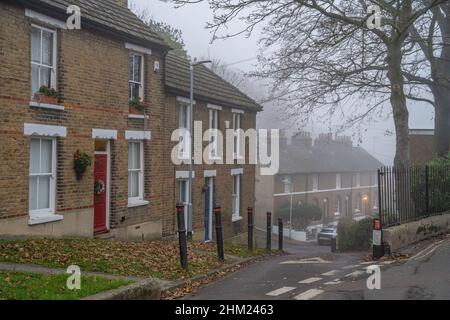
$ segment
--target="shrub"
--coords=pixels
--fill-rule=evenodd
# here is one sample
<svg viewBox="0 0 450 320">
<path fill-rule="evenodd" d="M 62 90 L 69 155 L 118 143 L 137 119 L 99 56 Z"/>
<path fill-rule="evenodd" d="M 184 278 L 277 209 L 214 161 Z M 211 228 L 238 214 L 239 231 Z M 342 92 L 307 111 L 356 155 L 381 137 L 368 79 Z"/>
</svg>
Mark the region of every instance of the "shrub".
<svg viewBox="0 0 450 320">
<path fill-rule="evenodd" d="M 300 230 L 304 230 L 309 225 L 311 221 L 317 221 L 321 220 L 322 216 L 322 209 L 314 205 L 306 204 L 293 204 L 292 209 L 292 225 L 294 229 Z M 288 203 L 279 208 L 276 212 L 278 217 L 283 219 L 285 222 L 290 220 L 290 204 Z"/>
<path fill-rule="evenodd" d="M 373 220 L 369 218 L 359 221 L 354 221 L 352 218 L 344 217 L 339 220 L 337 234 L 338 232 L 338 247 L 340 251 L 353 251 L 366 250 L 370 248 L 372 240 Z"/>
</svg>

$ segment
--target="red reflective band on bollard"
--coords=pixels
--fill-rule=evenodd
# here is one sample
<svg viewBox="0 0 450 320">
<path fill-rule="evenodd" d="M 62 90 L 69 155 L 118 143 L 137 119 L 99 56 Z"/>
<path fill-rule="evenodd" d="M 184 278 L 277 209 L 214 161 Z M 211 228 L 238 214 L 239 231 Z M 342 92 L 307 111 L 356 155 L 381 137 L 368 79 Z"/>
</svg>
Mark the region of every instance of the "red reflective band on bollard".
<svg viewBox="0 0 450 320">
<path fill-rule="evenodd" d="M 381 223 L 380 219 L 374 219 L 374 230 L 381 230 Z"/>
<path fill-rule="evenodd" d="M 219 213 L 220 215 L 221 211 L 221 207 L 216 207 L 215 209 L 214 207 L 214 212 L 217 213 Z"/>
</svg>

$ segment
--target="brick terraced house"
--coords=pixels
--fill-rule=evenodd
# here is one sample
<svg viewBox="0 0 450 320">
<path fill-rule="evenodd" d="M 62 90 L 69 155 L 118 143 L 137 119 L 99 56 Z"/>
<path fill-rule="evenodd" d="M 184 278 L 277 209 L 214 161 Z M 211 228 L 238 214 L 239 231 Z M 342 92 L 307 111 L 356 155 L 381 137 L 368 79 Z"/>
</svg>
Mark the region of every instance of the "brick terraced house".
<svg viewBox="0 0 450 320">
<path fill-rule="evenodd" d="M 2 152 L 0 163 L 0 236 L 75 236 L 90 237 L 97 235 L 120 238 L 157 239 L 174 235 L 175 205 L 185 170 L 172 164 L 170 153 L 173 144 L 170 140 L 171 130 L 179 127 L 179 103 L 187 96 L 185 90 L 165 91 L 173 87 L 166 76 L 177 77 L 177 65 L 166 73 L 166 56 L 170 48 L 159 35 L 143 23 L 128 9 L 126 0 L 38 0 L 18 1 L 0 0 L 0 148 Z M 254 127 L 256 104 L 216 76 L 207 74 L 225 89 L 226 96 L 205 95 L 200 90 L 197 98 L 196 113 L 207 125 L 209 119 L 203 119 L 199 107 L 206 107 L 210 100 L 222 105 L 221 121 L 233 118 L 232 107 L 240 109 L 243 126 Z M 211 166 L 203 171 L 196 167 L 194 203 L 194 230 L 200 234 L 205 228 L 202 194 L 203 188 L 202 177 L 211 177 L 217 174 L 217 189 L 212 194 L 222 201 L 225 213 L 231 205 L 233 180 L 230 169 L 227 177 L 220 167 Z M 240 208 L 251 204 L 254 198 L 254 181 L 242 181 L 238 194 Z M 66 26 L 67 8 L 72 4 L 81 8 L 81 30 L 71 30 Z M 77 151 L 91 158 L 92 163 L 83 174 L 76 174 L 74 167 L 74 157 Z M 231 222 L 225 225 L 225 234 L 229 237 L 240 231 L 239 226 L 230 232 Z M 254 168 L 242 166 L 235 169 L 246 174 L 254 174 Z M 234 95 L 241 97 L 241 101 L 227 100 Z M 176 82 L 180 90 L 189 84 Z M 210 88 L 220 94 L 219 88 Z"/>
<path fill-rule="evenodd" d="M 193 190 L 193 220 L 187 219 L 188 230 L 193 230 L 194 239 L 210 241 L 213 236 L 213 207 L 216 202 L 221 206 L 223 214 L 222 223 L 224 227 L 224 237 L 228 239 L 241 240 L 247 229 L 247 208 L 255 205 L 255 165 L 250 165 L 245 159 L 249 152 L 248 139 L 245 139 L 245 148 L 240 150 L 239 143 L 235 143 L 235 148 L 233 154 L 234 164 L 225 164 L 226 154 L 225 141 L 221 149 L 218 143 L 216 153 L 207 156 L 207 160 L 214 161 L 214 156 L 223 156 L 223 161 L 220 160 L 214 164 L 198 164 L 193 166 L 194 175 Z M 201 132 L 211 129 L 218 129 L 224 136 L 227 128 L 235 130 L 241 129 L 245 132 L 256 127 L 256 113 L 262 109 L 256 102 L 222 79 L 205 66 L 199 65 L 194 68 L 194 97 L 195 101 L 193 117 L 195 121 L 201 121 L 203 127 Z M 181 54 L 175 50 L 168 53 L 166 60 L 166 113 L 167 117 L 164 121 L 166 128 L 165 138 L 169 140 L 165 154 L 170 155 L 175 142 L 170 143 L 171 134 L 174 129 L 182 128 L 189 129 L 191 122 L 189 118 L 189 61 Z M 167 179 L 165 184 L 167 188 L 164 201 L 168 209 L 175 207 L 177 201 L 185 204 L 186 218 L 188 210 L 189 178 L 188 165 L 182 164 L 174 167 L 171 160 L 167 158 Z M 164 233 L 170 234 L 176 230 L 174 216 L 167 215 L 171 220 L 164 223 Z M 201 143 L 203 149 L 211 143 L 212 136 Z M 244 161 L 237 160 L 239 155 Z"/>
<path fill-rule="evenodd" d="M 434 151 L 434 129 L 409 129 L 410 149 L 410 153 L 411 163 L 415 165 L 425 165 L 436 157 L 436 153 Z M 449 148 L 450 151 L 450 145 Z"/>
<path fill-rule="evenodd" d="M 261 228 L 265 227 L 266 222 L 264 212 L 274 212 L 275 218 L 278 209 L 283 206 L 299 203 L 316 205 L 322 209 L 323 217 L 321 223 L 326 224 L 334 223 L 339 216 L 347 216 L 355 218 L 370 216 L 373 211 L 377 210 L 377 169 L 383 165 L 363 148 L 353 146 L 350 137 L 340 136 L 333 138 L 333 134 L 321 134 L 314 140 L 309 132 L 302 132 L 291 138 L 290 145 L 286 137 L 280 138 L 280 168 L 278 174 L 272 177 L 257 176 L 256 183 L 256 209 L 258 213 L 257 225 Z"/>
</svg>

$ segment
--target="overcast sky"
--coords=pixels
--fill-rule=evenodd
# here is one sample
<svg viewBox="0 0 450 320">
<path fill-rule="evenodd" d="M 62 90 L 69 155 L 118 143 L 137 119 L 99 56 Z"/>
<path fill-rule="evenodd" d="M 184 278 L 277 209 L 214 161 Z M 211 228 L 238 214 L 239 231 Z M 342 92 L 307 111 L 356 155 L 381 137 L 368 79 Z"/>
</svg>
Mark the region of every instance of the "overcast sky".
<svg viewBox="0 0 450 320">
<path fill-rule="evenodd" d="M 182 31 L 187 50 L 190 56 L 199 58 L 204 57 L 219 59 L 234 68 L 246 71 L 252 70 L 257 62 L 259 31 L 254 32 L 250 38 L 242 36 L 225 40 L 217 40 L 211 45 L 211 31 L 205 28 L 207 22 L 212 20 L 213 14 L 206 2 L 190 5 L 176 9 L 170 1 L 152 0 L 131 0 L 137 7 L 142 8 L 148 7 L 154 20 L 168 23 L 174 27 Z M 395 151 L 395 136 L 384 135 L 386 131 L 395 131 L 392 118 L 364 126 L 361 146 L 385 164 L 392 164 Z M 425 104 L 419 103 L 409 105 L 410 115 L 410 128 L 433 128 L 433 109 Z M 278 113 L 274 110 L 266 110 L 258 116 L 259 127 L 266 127 L 274 123 Z M 317 134 L 321 132 L 327 132 L 330 126 L 323 124 L 319 121 L 313 121 L 307 129 Z M 279 119 L 279 121 L 288 126 L 293 124 Z M 235 20 L 235 28 L 239 27 L 240 22 Z M 347 134 L 356 136 L 356 132 L 349 131 Z M 353 142 L 358 143 L 357 138 Z"/>
</svg>

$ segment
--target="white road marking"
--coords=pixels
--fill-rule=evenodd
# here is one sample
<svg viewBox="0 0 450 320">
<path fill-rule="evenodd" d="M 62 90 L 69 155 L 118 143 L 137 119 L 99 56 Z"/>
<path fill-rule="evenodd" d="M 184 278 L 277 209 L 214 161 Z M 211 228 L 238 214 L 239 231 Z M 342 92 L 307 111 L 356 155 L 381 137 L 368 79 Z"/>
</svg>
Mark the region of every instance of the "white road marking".
<svg viewBox="0 0 450 320">
<path fill-rule="evenodd" d="M 323 276 L 333 276 L 335 275 L 340 271 L 336 270 L 331 270 L 331 271 L 321 274 Z"/>
<path fill-rule="evenodd" d="M 309 300 L 323 293 L 325 291 L 317 289 L 312 289 L 307 291 L 306 291 L 294 297 L 295 300 Z"/>
<path fill-rule="evenodd" d="M 439 241 L 433 245 L 430 246 L 420 252 L 412 257 L 411 260 L 419 260 L 431 254 L 436 250 L 443 245 L 449 241 L 445 239 L 440 241 Z"/>
<path fill-rule="evenodd" d="M 367 272 L 359 270 L 354 272 L 353 272 L 349 274 L 345 275 L 345 277 L 351 277 L 355 278 L 366 273 Z"/>
<path fill-rule="evenodd" d="M 284 294 L 293 290 L 297 288 L 295 287 L 283 287 L 276 290 L 270 292 L 265 295 L 275 297 Z"/>
<path fill-rule="evenodd" d="M 341 279 L 335 279 L 335 280 L 328 282 L 325 283 L 325 285 L 336 285 L 341 283 L 343 282 L 339 280 Z"/>
<path fill-rule="evenodd" d="M 342 267 L 342 269 L 346 270 L 348 269 L 352 269 L 360 267 L 360 265 L 350 265 Z"/>
<path fill-rule="evenodd" d="M 376 263 L 372 261 L 367 261 L 369 262 L 363 262 L 359 265 L 372 265 L 376 264 Z"/>
<path fill-rule="evenodd" d="M 326 263 L 330 263 L 330 261 L 323 260 L 322 258 L 317 257 L 315 258 L 310 258 L 298 260 L 291 260 L 282 262 L 279 264 L 313 264 Z"/>
<path fill-rule="evenodd" d="M 313 278 L 304 279 L 306 280 L 299 281 L 299 284 L 309 284 L 322 280 L 322 278 L 316 277 L 311 277 Z"/>
</svg>

